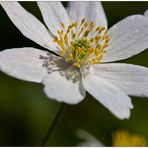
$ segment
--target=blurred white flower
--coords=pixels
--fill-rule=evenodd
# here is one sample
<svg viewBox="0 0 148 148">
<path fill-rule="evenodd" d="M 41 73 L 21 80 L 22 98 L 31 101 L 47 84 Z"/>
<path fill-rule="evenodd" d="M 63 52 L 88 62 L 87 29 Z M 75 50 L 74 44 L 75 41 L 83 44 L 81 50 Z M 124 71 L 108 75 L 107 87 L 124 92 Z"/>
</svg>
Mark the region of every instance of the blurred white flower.
<svg viewBox="0 0 148 148">
<path fill-rule="evenodd" d="M 122 20 L 107 31 L 107 20 L 102 6 L 100 2 L 70 2 L 66 10 L 60 2 L 37 2 L 47 28 L 36 18 L 28 12 L 17 2 L 0 2 L 2 6 L 11 20 L 22 33 L 25 36 L 43 47 L 47 49 L 47 51 L 40 50 L 30 47 L 8 49 L 0 52 L 0 70 L 16 78 L 28 81 L 40 83 L 44 83 L 44 90 L 47 96 L 58 101 L 73 104 L 78 103 L 84 99 L 87 91 L 97 100 L 101 103 L 120 119 L 129 118 L 130 114 L 130 109 L 133 108 L 130 97 L 127 95 L 147 97 L 148 95 L 148 69 L 144 67 L 129 64 L 113 63 L 109 64 L 108 62 L 112 62 L 125 59 L 133 56 L 141 52 L 148 47 L 148 20 L 147 13 L 144 15 L 132 15 Z"/>
<path fill-rule="evenodd" d="M 141 147 L 143 146 L 147 146 L 147 141 L 145 137 L 137 134 L 132 134 L 130 133 L 126 130 L 121 129 L 116 131 L 112 134 L 112 145 L 110 146 L 117 147 L 127 147 L 125 146 L 132 147 L 141 146 Z M 96 147 L 94 146 L 101 147 L 105 147 L 105 145 L 101 143 L 101 142 L 88 132 L 84 130 L 78 130 L 76 134 L 78 138 L 82 139 L 83 141 L 78 144 L 78 146 L 87 147 Z"/>
<path fill-rule="evenodd" d="M 88 132 L 84 130 L 79 130 L 76 132 L 76 136 L 84 141 L 79 142 L 77 146 L 80 147 L 78 146 L 85 147 L 102 147 L 106 146 L 103 144 L 91 134 Z"/>
</svg>

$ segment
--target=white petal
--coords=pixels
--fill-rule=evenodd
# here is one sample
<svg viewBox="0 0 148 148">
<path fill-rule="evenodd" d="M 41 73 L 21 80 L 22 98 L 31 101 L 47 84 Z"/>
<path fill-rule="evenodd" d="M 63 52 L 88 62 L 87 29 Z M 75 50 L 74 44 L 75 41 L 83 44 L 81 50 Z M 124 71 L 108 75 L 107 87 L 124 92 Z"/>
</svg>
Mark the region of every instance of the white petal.
<svg viewBox="0 0 148 148">
<path fill-rule="evenodd" d="M 122 20 L 118 23 L 109 29 L 109 35 L 111 39 L 111 42 L 108 50 L 103 59 L 103 62 L 110 62 L 114 61 L 121 60 L 131 57 L 143 51 L 144 49 L 148 48 L 148 19 L 146 16 L 140 15 L 132 15 L 134 16 L 130 16 Z"/>
<path fill-rule="evenodd" d="M 80 143 L 76 146 L 81 147 L 102 147 L 106 146 L 103 144 L 97 139 L 92 135 L 86 131 L 84 130 L 78 130 L 76 134 L 77 134 L 78 137 L 84 140 L 85 141 Z"/>
<path fill-rule="evenodd" d="M 47 57 L 47 53 L 44 51 L 42 51 L 37 49 L 26 47 L 28 48 L 20 48 L 8 49 L 0 52 L 0 70 L 7 74 L 16 78 L 28 81 L 35 82 L 41 82 L 43 78 L 43 77 L 47 75 L 47 72 L 45 68 L 43 67 L 42 66 L 43 62 L 40 58 L 39 60 L 40 55 L 44 56 L 46 55 Z"/>
<path fill-rule="evenodd" d="M 51 2 L 37 2 L 38 5 L 41 11 L 44 21 L 51 32 L 56 35 L 58 30 L 61 28 L 60 25 L 61 21 L 62 22 L 66 25 L 64 26 L 68 26 L 70 22 L 69 17 L 66 11 L 61 2 L 53 2 L 49 1 Z"/>
<path fill-rule="evenodd" d="M 120 63 L 115 64 L 111 63 L 113 64 L 101 64 L 94 67 L 94 71 L 98 76 L 103 78 L 107 81 L 111 83 L 116 86 L 127 94 L 129 95 L 136 96 L 143 96 L 148 97 L 148 68 L 147 68 L 140 66 L 128 64 L 118 64 Z"/>
<path fill-rule="evenodd" d="M 148 10 L 146 10 L 144 14 L 146 16 L 148 16 Z"/>
<path fill-rule="evenodd" d="M 73 2 L 69 2 L 68 11 L 68 13 L 70 17 L 73 21 L 80 21 L 84 18 L 86 18 L 87 21 L 91 22 L 91 21 L 95 22 L 96 25 L 98 26 L 100 26 L 98 25 L 107 27 L 107 21 L 106 16 L 103 9 L 101 2 L 97 1 L 99 2 L 87 2 L 89 1 L 85 2 L 83 1 L 75 2 L 71 1 Z"/>
<path fill-rule="evenodd" d="M 47 30 L 43 24 L 30 13 L 25 10 L 18 2 L 6 2 L 2 1 L 0 3 L 4 9 L 11 20 L 15 25 L 22 33 L 23 35 L 32 40 L 38 44 L 42 46 L 51 50 L 54 50 L 54 44 L 52 40 L 53 40 L 49 34 Z"/>
<path fill-rule="evenodd" d="M 89 74 L 84 78 L 83 79 L 83 84 L 85 89 L 95 98 L 107 108 L 115 115 L 120 119 L 129 118 L 130 114 L 130 109 L 132 108 L 131 99 L 125 94 L 113 85 L 104 80 L 98 76 L 93 74 Z"/>
<path fill-rule="evenodd" d="M 65 76 L 61 76 L 61 74 L 57 71 L 58 72 L 53 72 L 46 77 L 43 81 L 44 86 L 45 84 L 44 90 L 48 97 L 52 99 L 54 99 L 60 102 L 64 102 L 70 104 L 76 104 L 83 100 L 83 99 L 85 96 L 85 91 L 82 85 L 82 84 L 81 80 L 77 81 L 78 82 L 74 82 L 71 80 L 67 80 Z"/>
</svg>

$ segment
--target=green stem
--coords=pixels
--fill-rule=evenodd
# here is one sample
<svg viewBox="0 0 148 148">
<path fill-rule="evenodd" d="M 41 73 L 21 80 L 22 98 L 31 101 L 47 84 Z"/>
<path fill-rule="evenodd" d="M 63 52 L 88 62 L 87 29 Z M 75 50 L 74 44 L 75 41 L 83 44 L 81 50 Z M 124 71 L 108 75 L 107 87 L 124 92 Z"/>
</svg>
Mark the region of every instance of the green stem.
<svg viewBox="0 0 148 148">
<path fill-rule="evenodd" d="M 47 141 L 50 137 L 54 129 L 54 127 L 55 127 L 57 122 L 59 118 L 63 107 L 63 103 L 60 103 L 56 112 L 53 118 L 48 130 L 43 139 L 40 146 L 45 146 L 45 145 Z"/>
</svg>

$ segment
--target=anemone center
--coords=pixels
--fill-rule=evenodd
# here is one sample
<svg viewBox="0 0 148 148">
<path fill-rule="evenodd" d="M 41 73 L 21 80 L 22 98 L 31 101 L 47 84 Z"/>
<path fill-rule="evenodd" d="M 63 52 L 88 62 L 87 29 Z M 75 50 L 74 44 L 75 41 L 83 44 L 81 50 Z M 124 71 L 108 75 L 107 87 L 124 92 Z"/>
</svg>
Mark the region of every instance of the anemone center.
<svg viewBox="0 0 148 148">
<path fill-rule="evenodd" d="M 90 43 L 87 39 L 83 38 L 81 38 L 79 39 L 74 41 L 73 44 L 73 45 L 75 49 L 80 48 L 85 49 L 83 50 L 87 50 L 90 46 Z"/>
<path fill-rule="evenodd" d="M 103 56 L 106 52 L 106 48 L 109 46 L 110 38 L 108 35 L 106 28 L 102 26 L 99 26 L 95 27 L 95 24 L 92 22 L 88 23 L 85 19 L 82 19 L 81 22 L 75 22 L 70 25 L 66 27 L 63 22 L 59 25 L 61 25 L 61 30 L 58 30 L 57 33 L 58 35 L 54 37 L 54 42 L 57 43 L 60 50 L 59 51 L 59 55 L 63 57 L 63 59 L 64 57 L 66 62 L 70 62 L 72 63 L 74 67 L 78 68 L 82 67 L 80 66 L 85 64 L 89 65 L 94 64 L 99 64 L 101 61 L 103 57 Z"/>
</svg>

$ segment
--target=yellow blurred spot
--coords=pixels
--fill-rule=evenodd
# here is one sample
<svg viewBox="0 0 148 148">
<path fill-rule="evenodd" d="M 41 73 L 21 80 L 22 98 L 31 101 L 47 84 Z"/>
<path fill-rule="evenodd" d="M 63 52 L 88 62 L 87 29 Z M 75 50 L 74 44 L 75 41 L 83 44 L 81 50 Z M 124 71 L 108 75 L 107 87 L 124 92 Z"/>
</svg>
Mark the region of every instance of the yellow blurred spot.
<svg viewBox="0 0 148 148">
<path fill-rule="evenodd" d="M 126 130 L 120 130 L 116 131 L 114 134 L 113 132 L 112 139 L 113 137 L 113 142 L 112 146 L 128 146 L 128 147 L 132 146 L 136 147 L 137 146 L 145 146 L 147 145 L 147 141 L 146 140 L 143 136 L 135 134 L 132 134 L 130 133 Z"/>
</svg>

